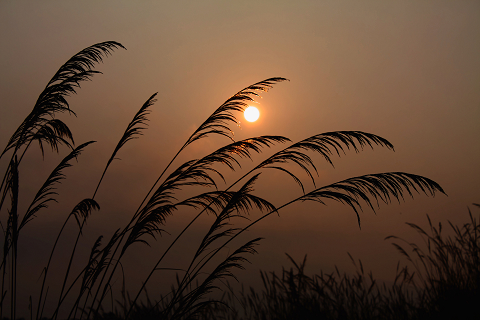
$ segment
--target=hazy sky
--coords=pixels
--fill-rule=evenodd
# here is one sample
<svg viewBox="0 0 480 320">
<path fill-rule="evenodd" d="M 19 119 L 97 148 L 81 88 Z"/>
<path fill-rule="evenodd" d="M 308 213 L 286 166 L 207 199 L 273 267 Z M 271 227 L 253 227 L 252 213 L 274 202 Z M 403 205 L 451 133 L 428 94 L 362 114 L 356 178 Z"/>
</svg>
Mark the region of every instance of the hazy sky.
<svg viewBox="0 0 480 320">
<path fill-rule="evenodd" d="M 377 172 L 400 171 L 422 175 L 437 181 L 447 193 L 433 198 L 421 194 L 401 204 L 381 205 L 376 215 L 369 210 L 363 211 L 361 231 L 351 209 L 330 202 L 327 206 L 303 203 L 284 210 L 253 228 L 242 241 L 261 236 L 265 238 L 245 271 L 238 272 L 239 279 L 249 285 L 259 281 L 258 269 L 281 271 L 281 265 L 289 267 L 285 251 L 298 260 L 308 253 L 307 272 L 332 271 L 335 265 L 348 272 L 354 272 L 346 252 L 362 260 L 366 269 L 385 280 L 393 279 L 396 263 L 402 258 L 385 237 L 394 234 L 416 242 L 421 240 L 404 222 L 413 222 L 427 227 L 426 213 L 435 221 L 462 223 L 468 219 L 467 205 L 480 202 L 480 3 L 476 1 L 234 1 L 0 1 L 0 144 L 5 145 L 13 132 L 32 108 L 39 94 L 59 67 L 74 54 L 91 44 L 114 39 L 128 49 L 117 51 L 97 68 L 104 73 L 85 84 L 69 101 L 77 117 L 61 116 L 73 132 L 77 144 L 92 140 L 98 141 L 86 149 L 75 166 L 66 171 L 68 178 L 59 190 L 60 203 L 43 212 L 24 229 L 22 265 L 38 266 L 38 272 L 23 272 L 21 282 L 36 282 L 47 257 L 41 251 L 50 246 L 66 211 L 70 210 L 79 200 L 91 196 L 105 164 L 131 118 L 152 93 L 158 92 L 158 100 L 153 107 L 148 129 L 142 138 L 128 143 L 108 172 L 97 198 L 102 208 L 88 223 L 83 249 L 88 251 L 98 234 L 109 236 L 127 220 L 164 167 L 194 130 L 226 99 L 246 86 L 266 78 L 280 76 L 292 80 L 274 86 L 260 101 L 261 120 L 249 125 L 239 114 L 240 126 L 233 128 L 236 139 L 267 134 L 283 135 L 297 141 L 318 133 L 340 130 L 359 130 L 380 135 L 394 144 L 395 152 L 379 148 L 358 153 L 350 152 L 334 161 L 335 169 L 316 157 L 319 173 L 316 185 L 323 185 L 354 176 Z M 37 149 L 33 148 L 27 155 L 20 171 L 22 194 L 27 204 L 56 164 L 68 151 L 63 149 L 60 156 L 48 154 L 43 162 Z M 302 193 L 291 178 L 279 172 L 264 172 L 257 186 L 258 194 L 278 205 Z M 135 289 L 143 279 L 141 268 L 148 269 L 161 251 L 161 244 L 150 249 L 145 247 L 127 256 L 126 266 L 132 268 L 131 285 Z M 205 217 L 173 254 L 165 267 L 180 267 L 212 217 Z M 176 163 L 204 155 L 229 141 L 215 138 L 201 141 L 189 147 Z M 179 213 L 164 226 L 171 234 L 159 240 L 167 244 L 192 216 L 191 212 Z M 169 275 L 154 280 L 168 285 L 174 280 Z M 243 169 L 251 168 L 254 163 L 243 161 Z M 3 171 L 7 162 L 2 158 L 0 165 Z"/>
</svg>

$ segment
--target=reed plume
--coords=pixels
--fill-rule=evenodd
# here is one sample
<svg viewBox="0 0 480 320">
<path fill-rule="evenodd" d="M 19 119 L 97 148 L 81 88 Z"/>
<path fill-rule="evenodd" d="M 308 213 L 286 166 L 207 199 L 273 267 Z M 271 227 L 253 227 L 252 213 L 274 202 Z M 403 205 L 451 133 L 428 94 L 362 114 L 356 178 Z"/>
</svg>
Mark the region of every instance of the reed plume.
<svg viewBox="0 0 480 320">
<path fill-rule="evenodd" d="M 58 144 L 63 143 L 69 144 L 69 139 L 73 144 L 73 138 L 71 133 L 67 126 L 61 121 L 55 118 L 55 114 L 64 112 L 75 114 L 70 108 L 69 104 L 65 97 L 75 93 L 81 82 L 86 81 L 91 79 L 93 75 L 101 72 L 92 69 L 95 64 L 103 61 L 103 57 L 112 53 L 114 49 L 121 48 L 125 49 L 121 44 L 113 41 L 108 41 L 93 45 L 82 50 L 67 61 L 54 75 L 40 95 L 35 104 L 31 112 L 17 129 L 9 140 L 0 158 L 9 150 L 14 148 L 16 152 L 23 145 L 28 144 L 33 140 L 38 140 L 41 146 L 42 141 L 50 145 L 54 151 L 58 151 Z"/>
</svg>

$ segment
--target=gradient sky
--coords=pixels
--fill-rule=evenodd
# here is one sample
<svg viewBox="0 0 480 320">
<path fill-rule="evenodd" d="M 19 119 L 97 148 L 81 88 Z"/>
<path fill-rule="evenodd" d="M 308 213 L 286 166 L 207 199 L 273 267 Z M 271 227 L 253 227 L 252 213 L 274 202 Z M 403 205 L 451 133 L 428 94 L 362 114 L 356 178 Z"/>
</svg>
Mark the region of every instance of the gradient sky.
<svg viewBox="0 0 480 320">
<path fill-rule="evenodd" d="M 316 185 L 323 185 L 354 176 L 377 172 L 400 171 L 422 175 L 437 181 L 449 195 L 432 198 L 422 194 L 401 204 L 381 205 L 376 215 L 367 208 L 361 215 L 363 228 L 359 230 L 353 210 L 331 202 L 326 206 L 304 203 L 290 207 L 253 228 L 242 241 L 265 236 L 246 271 L 237 272 L 239 279 L 249 286 L 259 281 L 258 269 L 281 271 L 281 265 L 289 267 L 285 252 L 299 260 L 308 253 L 307 273 L 334 271 L 335 265 L 348 272 L 355 271 L 346 252 L 362 260 L 365 268 L 381 279 L 392 281 L 398 259 L 405 262 L 385 237 L 394 234 L 415 242 L 421 239 L 404 222 L 413 222 L 427 228 L 426 213 L 435 221 L 467 222 L 467 206 L 480 202 L 480 3 L 476 1 L 436 1 L 160 1 L 0 1 L 0 144 L 5 145 L 13 132 L 32 108 L 39 94 L 59 67 L 81 49 L 101 41 L 114 40 L 123 44 L 128 50 L 118 50 L 97 68 L 104 73 L 85 84 L 69 101 L 77 117 L 60 116 L 73 131 L 76 144 L 92 140 L 98 141 L 83 152 L 76 165 L 66 171 L 68 178 L 59 189 L 61 202 L 42 213 L 24 229 L 22 283 L 36 282 L 47 257 L 42 254 L 63 221 L 62 212 L 69 211 L 79 200 L 91 196 L 105 164 L 131 118 L 152 93 L 158 92 L 158 100 L 153 107 L 148 129 L 142 138 L 128 143 L 118 154 L 122 160 L 113 163 L 96 198 L 103 209 L 90 219 L 82 248 L 86 252 L 99 234 L 109 236 L 129 217 L 164 167 L 194 130 L 226 99 L 244 87 L 266 78 L 280 76 L 292 80 L 277 85 L 263 96 L 258 107 L 261 113 L 260 121 L 248 123 L 239 114 L 240 126 L 233 128 L 236 139 L 267 134 L 284 135 L 295 141 L 323 132 L 342 130 L 357 130 L 378 134 L 394 144 L 395 152 L 379 148 L 358 153 L 350 152 L 334 161 L 335 169 L 316 157 L 319 173 Z M 56 164 L 68 151 L 63 149 L 60 156 L 48 154 L 42 163 L 39 149 L 31 149 L 20 169 L 22 194 L 27 204 Z M 291 178 L 279 172 L 264 172 L 257 186 L 258 193 L 277 205 L 301 193 Z M 163 246 L 143 247 L 127 256 L 126 267 L 131 267 L 130 285 L 136 289 L 142 280 L 142 268 L 148 269 Z M 171 256 L 165 267 L 179 267 L 212 217 L 206 217 Z M 189 147 L 176 164 L 220 147 L 227 139 L 204 139 Z M 168 221 L 165 229 L 171 233 L 159 240 L 167 243 L 192 216 L 192 212 L 180 213 Z M 168 286 L 174 279 L 168 274 L 153 280 Z M 255 163 L 242 161 L 243 169 L 251 168 Z M 2 158 L 0 165 L 3 171 L 7 162 Z M 39 271 L 28 272 L 35 264 Z"/>
</svg>

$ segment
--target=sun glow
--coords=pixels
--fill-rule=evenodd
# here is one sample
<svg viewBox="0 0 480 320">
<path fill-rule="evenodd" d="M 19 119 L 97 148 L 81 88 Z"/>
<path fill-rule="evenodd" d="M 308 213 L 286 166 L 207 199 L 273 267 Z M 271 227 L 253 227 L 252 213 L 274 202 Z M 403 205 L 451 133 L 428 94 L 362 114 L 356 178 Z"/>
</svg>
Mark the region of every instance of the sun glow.
<svg viewBox="0 0 480 320">
<path fill-rule="evenodd" d="M 258 119 L 260 114 L 258 109 L 256 107 L 250 106 L 249 107 L 245 109 L 244 114 L 245 119 L 250 122 L 254 122 Z"/>
</svg>

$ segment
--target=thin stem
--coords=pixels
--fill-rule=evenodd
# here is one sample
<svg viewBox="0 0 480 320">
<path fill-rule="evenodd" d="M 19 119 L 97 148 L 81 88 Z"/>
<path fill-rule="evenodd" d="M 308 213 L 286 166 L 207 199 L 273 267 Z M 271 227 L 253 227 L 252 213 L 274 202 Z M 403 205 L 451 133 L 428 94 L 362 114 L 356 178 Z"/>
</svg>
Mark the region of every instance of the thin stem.
<svg viewBox="0 0 480 320">
<path fill-rule="evenodd" d="M 49 259 L 46 268 L 45 266 L 44 278 L 42 282 L 42 285 L 39 298 L 36 317 L 37 320 L 41 318 L 42 317 L 42 313 L 40 311 L 40 307 L 42 299 L 44 287 L 45 287 L 46 280 L 49 269 L 50 264 L 52 260 L 53 254 L 55 250 L 58 243 L 60 237 L 67 223 L 70 218 L 69 214 L 63 225 L 56 239 L 53 247 L 51 251 Z"/>
<path fill-rule="evenodd" d="M 84 217 L 77 236 L 76 241 L 73 248 L 69 262 L 62 286 L 62 287 L 57 308 L 59 308 L 62 301 L 62 297 L 66 284 L 69 274 L 74 256 L 78 242 L 82 232 L 82 230 L 86 220 L 86 217 Z M 57 313 L 54 318 L 56 320 L 58 315 L 58 313 Z"/>
<path fill-rule="evenodd" d="M 187 141 L 180 149 L 166 167 L 152 186 L 145 197 L 142 201 L 131 220 L 124 229 L 121 234 L 120 239 L 117 243 L 117 245 L 112 255 L 112 260 L 119 248 L 119 247 L 131 225 L 135 220 L 138 216 L 143 205 L 148 198 L 148 197 L 163 176 L 170 166 L 180 153 L 187 145 L 190 140 L 190 137 Z M 111 264 L 108 264 L 104 272 L 93 300 L 92 304 L 95 302 L 104 279 Z M 123 250 L 113 267 L 113 271 L 110 274 L 107 284 L 110 282 L 117 267 L 120 261 L 123 256 Z M 105 295 L 107 287 L 107 285 L 105 285 L 103 292 L 97 306 L 96 312 L 98 310 Z M 88 316 L 89 317 L 92 311 L 91 307 Z"/>
<path fill-rule="evenodd" d="M 85 272 L 87 267 L 85 267 L 77 276 L 67 290 L 61 299 L 59 304 L 54 312 L 53 316 L 56 317 L 56 314 L 57 316 L 61 304 L 62 304 L 66 297 L 73 288 L 76 282 L 80 279 L 81 275 Z M 99 256 L 97 255 L 94 259 L 95 259 Z M 48 293 L 48 288 L 47 291 Z"/>
</svg>

